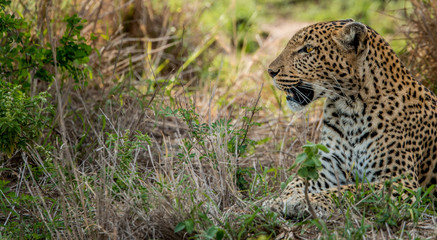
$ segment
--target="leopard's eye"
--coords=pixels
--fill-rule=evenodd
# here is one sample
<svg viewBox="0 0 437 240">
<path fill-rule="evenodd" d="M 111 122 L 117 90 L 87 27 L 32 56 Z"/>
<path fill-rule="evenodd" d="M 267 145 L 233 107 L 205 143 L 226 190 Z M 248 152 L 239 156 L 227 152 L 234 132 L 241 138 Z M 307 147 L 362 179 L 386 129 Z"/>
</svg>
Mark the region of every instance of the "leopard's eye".
<svg viewBox="0 0 437 240">
<path fill-rule="evenodd" d="M 300 53 L 312 53 L 310 52 L 314 51 L 314 48 L 310 46 L 305 46 L 298 51 Z"/>
</svg>

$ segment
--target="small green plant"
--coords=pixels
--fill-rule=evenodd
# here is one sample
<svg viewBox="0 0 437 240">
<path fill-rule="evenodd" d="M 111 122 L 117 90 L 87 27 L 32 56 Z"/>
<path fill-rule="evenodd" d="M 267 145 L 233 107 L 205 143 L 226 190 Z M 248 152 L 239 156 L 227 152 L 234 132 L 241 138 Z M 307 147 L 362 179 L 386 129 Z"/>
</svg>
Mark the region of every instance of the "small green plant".
<svg viewBox="0 0 437 240">
<path fill-rule="evenodd" d="M 324 145 L 320 144 L 316 144 L 309 142 L 303 146 L 304 152 L 299 154 L 296 158 L 296 162 L 294 166 L 300 165 L 297 173 L 300 177 L 304 179 L 305 187 L 304 192 L 306 201 L 313 219 L 317 219 L 317 215 L 316 215 L 314 210 L 310 203 L 308 196 L 308 181 L 311 180 L 316 181 L 319 176 L 319 172 L 322 168 L 322 164 L 320 160 L 319 150 L 328 153 L 329 151 Z"/>
<path fill-rule="evenodd" d="M 250 213 L 241 214 L 231 217 L 227 217 L 222 220 L 214 219 L 216 223 L 206 214 L 205 214 L 201 208 L 196 208 L 191 211 L 191 217 L 178 223 L 174 229 L 175 233 L 185 230 L 189 234 L 195 239 L 271 239 L 269 237 L 274 236 L 276 228 L 282 224 L 287 223 L 279 218 L 278 213 L 272 212 L 264 212 L 262 209 L 255 206 Z"/>
<path fill-rule="evenodd" d="M 320 144 L 316 144 L 309 142 L 303 146 L 304 152 L 297 155 L 295 165 L 299 165 L 298 175 L 304 179 L 316 181 L 319 176 L 318 172 L 322 169 L 322 165 L 320 159 L 319 150 L 324 151 L 322 152 L 328 153 L 329 151 L 324 145 Z"/>
<path fill-rule="evenodd" d="M 219 240 L 223 239 L 225 235 L 225 231 L 217 226 L 216 225 L 212 225 L 205 231 L 199 231 L 199 234 L 195 234 L 196 238 L 203 239 L 215 239 Z M 180 222 L 174 229 L 175 233 L 185 230 L 187 233 L 192 234 L 195 232 L 195 220 L 193 219 L 187 219 L 187 220 Z M 203 215 L 203 218 L 208 217 L 205 215 Z M 212 222 L 208 218 L 208 222 Z"/>
<path fill-rule="evenodd" d="M 208 215 L 202 210 L 201 206 L 204 203 L 201 203 L 193 208 L 190 214 L 192 217 L 185 220 L 177 224 L 174 230 L 175 233 L 185 230 L 188 234 L 192 234 L 197 239 L 215 239 L 220 240 L 225 237 L 226 233 L 223 229 L 215 225 Z"/>
</svg>

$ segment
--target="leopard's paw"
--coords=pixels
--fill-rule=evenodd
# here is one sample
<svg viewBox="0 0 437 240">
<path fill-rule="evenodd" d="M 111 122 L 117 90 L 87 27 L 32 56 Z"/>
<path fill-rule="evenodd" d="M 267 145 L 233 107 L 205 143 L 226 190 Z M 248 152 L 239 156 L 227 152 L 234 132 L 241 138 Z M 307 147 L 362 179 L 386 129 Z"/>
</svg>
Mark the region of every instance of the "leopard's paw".
<svg viewBox="0 0 437 240">
<path fill-rule="evenodd" d="M 304 197 L 299 194 L 295 194 L 295 195 L 288 197 L 284 202 L 284 207 L 283 211 L 284 215 L 288 218 L 297 219 L 301 219 L 306 217 L 309 216 L 309 213 L 307 205 L 305 201 Z"/>
<path fill-rule="evenodd" d="M 263 202 L 262 207 L 265 209 L 282 214 L 284 214 L 283 210 L 284 206 L 284 202 L 279 198 L 275 198 L 277 199 L 270 199 Z"/>
<path fill-rule="evenodd" d="M 287 218 L 300 218 L 308 216 L 308 212 L 303 198 L 294 196 L 295 197 L 288 197 L 282 196 L 275 199 L 271 199 L 264 202 L 262 206 L 266 209 L 272 211 L 279 213 L 283 216 Z"/>
<path fill-rule="evenodd" d="M 284 212 L 286 217 L 290 218 L 294 218 L 301 219 L 307 217 L 311 215 L 309 208 L 308 202 L 306 200 L 304 195 L 295 195 L 288 198 L 285 203 L 285 207 Z M 332 203 L 330 199 L 320 195 L 321 194 L 309 194 L 309 198 L 310 204 L 314 211 L 314 212 L 318 218 L 327 218 L 334 212 Z"/>
</svg>

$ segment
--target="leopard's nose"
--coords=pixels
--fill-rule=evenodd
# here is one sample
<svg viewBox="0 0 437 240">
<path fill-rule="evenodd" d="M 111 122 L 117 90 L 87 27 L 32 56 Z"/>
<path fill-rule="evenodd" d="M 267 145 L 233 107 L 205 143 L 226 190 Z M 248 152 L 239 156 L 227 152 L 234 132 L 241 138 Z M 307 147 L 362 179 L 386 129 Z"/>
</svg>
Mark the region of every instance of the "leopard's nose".
<svg viewBox="0 0 437 240">
<path fill-rule="evenodd" d="M 270 75 L 273 79 L 280 71 L 281 70 L 277 70 L 276 73 L 274 70 L 270 69 L 268 69 L 269 76 Z"/>
</svg>

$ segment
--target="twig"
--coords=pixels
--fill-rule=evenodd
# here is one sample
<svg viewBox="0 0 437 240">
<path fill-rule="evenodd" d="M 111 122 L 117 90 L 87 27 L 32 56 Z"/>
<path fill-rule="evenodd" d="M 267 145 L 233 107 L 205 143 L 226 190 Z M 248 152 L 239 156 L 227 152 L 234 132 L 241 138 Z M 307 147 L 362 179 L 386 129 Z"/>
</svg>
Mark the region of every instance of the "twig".
<svg viewBox="0 0 437 240">
<path fill-rule="evenodd" d="M 317 218 L 317 216 L 312 206 L 308 196 L 308 179 L 305 178 L 304 181 L 305 185 L 304 192 L 306 202 L 308 206 L 308 208 L 311 214 L 313 219 L 316 220 Z"/>
</svg>

